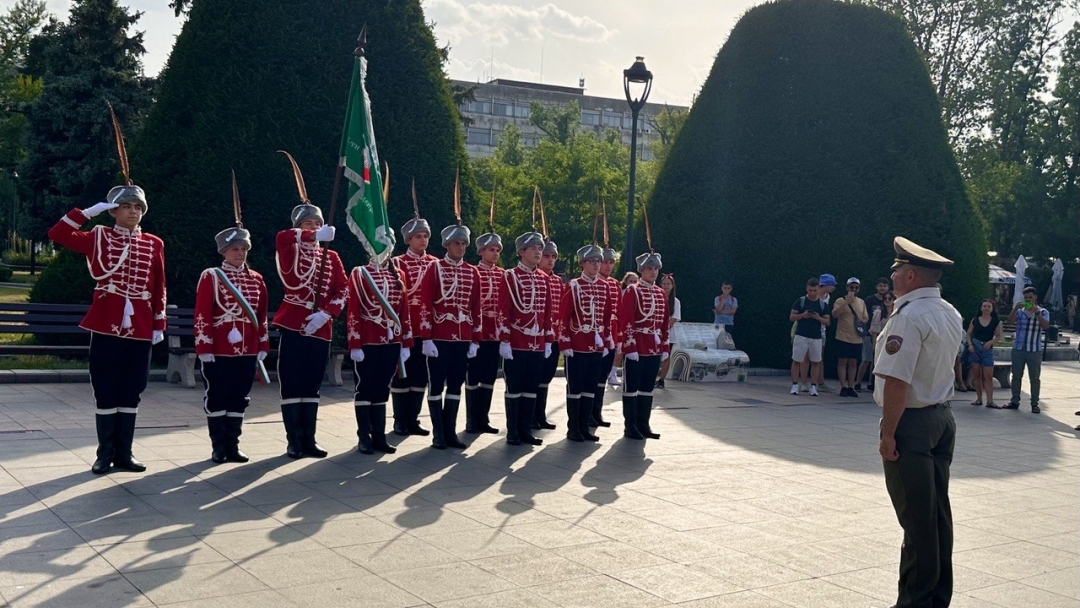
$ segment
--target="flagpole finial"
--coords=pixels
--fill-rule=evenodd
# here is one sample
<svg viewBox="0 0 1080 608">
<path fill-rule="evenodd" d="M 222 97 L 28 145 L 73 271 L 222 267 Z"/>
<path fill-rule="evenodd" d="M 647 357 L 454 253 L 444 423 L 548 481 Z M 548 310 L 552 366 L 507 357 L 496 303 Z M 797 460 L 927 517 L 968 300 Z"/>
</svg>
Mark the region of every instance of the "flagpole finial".
<svg viewBox="0 0 1080 608">
<path fill-rule="evenodd" d="M 355 57 L 363 57 L 365 54 L 365 47 L 367 43 L 367 26 L 365 22 L 357 38 L 357 47 L 355 48 L 353 53 Z"/>
</svg>

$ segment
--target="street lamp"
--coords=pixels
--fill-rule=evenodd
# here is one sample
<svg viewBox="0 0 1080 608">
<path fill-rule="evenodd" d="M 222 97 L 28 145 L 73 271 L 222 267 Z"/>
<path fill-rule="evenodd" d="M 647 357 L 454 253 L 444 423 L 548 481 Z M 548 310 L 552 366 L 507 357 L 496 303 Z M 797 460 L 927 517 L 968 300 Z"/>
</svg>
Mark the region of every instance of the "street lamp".
<svg viewBox="0 0 1080 608">
<path fill-rule="evenodd" d="M 630 158 L 628 205 L 626 233 L 626 241 L 623 258 L 624 266 L 624 271 L 632 270 L 634 257 L 633 236 L 637 142 L 638 120 L 639 112 L 644 106 L 651 90 L 653 75 L 646 67 L 642 57 L 638 56 L 630 68 L 624 71 L 624 92 L 632 114 L 632 126 Z M 640 92 L 638 97 L 632 97 L 631 84 Z"/>
</svg>

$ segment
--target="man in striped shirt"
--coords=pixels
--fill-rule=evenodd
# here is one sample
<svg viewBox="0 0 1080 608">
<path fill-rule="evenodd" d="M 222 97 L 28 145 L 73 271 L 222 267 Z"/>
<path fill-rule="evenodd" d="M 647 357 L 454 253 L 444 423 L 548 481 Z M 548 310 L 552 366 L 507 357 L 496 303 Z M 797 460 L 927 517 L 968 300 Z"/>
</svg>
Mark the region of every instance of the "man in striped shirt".
<svg viewBox="0 0 1080 608">
<path fill-rule="evenodd" d="M 1037 295 L 1034 287 L 1026 287 L 1023 291 L 1023 301 L 1018 303 L 1010 313 L 1007 322 L 1016 326 L 1015 337 L 1011 354 L 1012 390 L 1011 400 L 1003 409 L 1018 409 L 1020 404 L 1021 390 L 1025 366 L 1028 367 L 1032 413 L 1038 414 L 1041 410 L 1038 405 L 1040 388 L 1040 377 L 1042 357 L 1042 332 L 1049 327 L 1049 311 L 1037 305 Z"/>
</svg>

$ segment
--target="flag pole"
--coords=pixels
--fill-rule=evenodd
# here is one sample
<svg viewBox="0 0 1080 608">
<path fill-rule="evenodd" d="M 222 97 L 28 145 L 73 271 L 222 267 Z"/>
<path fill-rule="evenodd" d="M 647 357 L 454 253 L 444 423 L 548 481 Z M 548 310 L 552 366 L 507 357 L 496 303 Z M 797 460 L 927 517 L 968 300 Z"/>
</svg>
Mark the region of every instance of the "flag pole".
<svg viewBox="0 0 1080 608">
<path fill-rule="evenodd" d="M 328 226 L 334 224 L 337 202 L 339 196 L 340 184 L 344 169 L 340 157 L 336 163 L 335 174 L 327 221 Z M 329 247 L 325 246 L 323 249 L 316 277 L 314 295 L 312 306 L 312 310 L 318 310 L 322 284 L 328 259 Z M 364 47 L 366 43 L 366 23 L 362 28 L 357 40 L 357 46 L 353 52 L 353 57 L 358 58 L 364 56 Z"/>
</svg>

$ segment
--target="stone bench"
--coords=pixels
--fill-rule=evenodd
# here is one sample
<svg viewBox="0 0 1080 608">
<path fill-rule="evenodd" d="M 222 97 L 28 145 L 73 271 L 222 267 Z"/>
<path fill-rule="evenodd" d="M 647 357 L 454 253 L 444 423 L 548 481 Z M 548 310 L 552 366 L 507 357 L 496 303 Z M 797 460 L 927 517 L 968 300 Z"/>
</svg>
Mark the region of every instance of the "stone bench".
<svg viewBox="0 0 1080 608">
<path fill-rule="evenodd" d="M 749 357 L 745 352 L 738 350 L 729 350 L 717 348 L 717 339 L 720 329 L 712 324 L 700 323 L 679 322 L 671 329 L 671 361 L 668 378 L 684 381 L 697 382 L 709 381 L 720 382 L 745 382 L 749 365 Z"/>
</svg>

